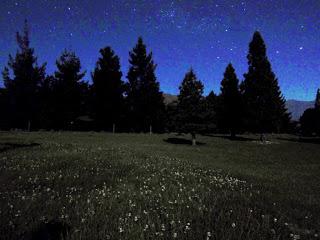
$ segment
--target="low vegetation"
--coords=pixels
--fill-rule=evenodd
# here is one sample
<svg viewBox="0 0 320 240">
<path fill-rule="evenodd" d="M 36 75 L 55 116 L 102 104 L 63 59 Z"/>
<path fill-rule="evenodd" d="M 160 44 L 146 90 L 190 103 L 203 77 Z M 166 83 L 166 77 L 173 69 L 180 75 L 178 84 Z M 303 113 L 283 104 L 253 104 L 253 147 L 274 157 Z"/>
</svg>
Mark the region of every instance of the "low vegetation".
<svg viewBox="0 0 320 240">
<path fill-rule="evenodd" d="M 80 133 L 40 132 L 36 133 L 0 133 L 0 239 L 54 239 L 58 236 L 64 239 L 315 239 L 319 238 L 320 220 L 320 186 L 319 163 L 320 149 L 318 143 L 297 143 L 295 138 L 290 136 L 270 136 L 271 141 L 263 144 L 254 136 L 242 137 L 232 141 L 226 136 L 199 136 L 197 147 L 192 147 L 185 136 L 167 135 Z"/>
</svg>

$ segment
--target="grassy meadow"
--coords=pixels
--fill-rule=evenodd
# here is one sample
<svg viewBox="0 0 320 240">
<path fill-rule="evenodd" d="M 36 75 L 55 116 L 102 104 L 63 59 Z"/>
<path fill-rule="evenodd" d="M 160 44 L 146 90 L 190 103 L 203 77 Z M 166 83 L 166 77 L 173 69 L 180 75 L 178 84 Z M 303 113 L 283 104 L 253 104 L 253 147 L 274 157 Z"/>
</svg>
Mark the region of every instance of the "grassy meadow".
<svg viewBox="0 0 320 240">
<path fill-rule="evenodd" d="M 284 135 L 269 136 L 270 142 L 261 145 L 256 136 L 244 136 L 233 142 L 222 135 L 198 136 L 199 146 L 191 147 L 188 135 L 162 134 L 158 135 L 136 134 L 128 134 L 48 132 L 25 133 L 21 132 L 0 132 L 0 239 L 218 239 L 320 239 L 320 143 L 299 143 L 294 136 Z"/>
</svg>

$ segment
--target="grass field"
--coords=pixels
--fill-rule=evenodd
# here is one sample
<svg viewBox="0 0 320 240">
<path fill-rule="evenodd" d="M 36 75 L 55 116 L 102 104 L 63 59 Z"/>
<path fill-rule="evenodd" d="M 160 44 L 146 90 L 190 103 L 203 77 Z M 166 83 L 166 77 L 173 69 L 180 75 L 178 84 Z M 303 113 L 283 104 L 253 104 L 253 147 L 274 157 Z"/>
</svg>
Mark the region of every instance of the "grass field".
<svg viewBox="0 0 320 240">
<path fill-rule="evenodd" d="M 190 136 L 162 135 L 89 133 L 58 133 L 50 132 L 28 133 L 12 133 L 0 132 L 0 239 L 84 239 L 279 239 L 320 239 L 320 143 L 301 143 L 291 136 L 271 136 L 271 144 L 260 144 L 254 136 L 246 136 L 234 142 L 223 136 L 198 136 L 199 145 L 193 148 L 186 139 Z"/>
</svg>

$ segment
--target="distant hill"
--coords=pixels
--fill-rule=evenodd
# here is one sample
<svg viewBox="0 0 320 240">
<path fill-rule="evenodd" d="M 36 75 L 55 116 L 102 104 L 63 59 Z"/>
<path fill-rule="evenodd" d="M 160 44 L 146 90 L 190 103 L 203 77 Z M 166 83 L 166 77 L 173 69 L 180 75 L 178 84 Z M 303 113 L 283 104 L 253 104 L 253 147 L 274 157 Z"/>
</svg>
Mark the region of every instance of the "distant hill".
<svg viewBox="0 0 320 240">
<path fill-rule="evenodd" d="M 289 112 L 291 112 L 292 116 L 292 120 L 299 120 L 299 119 L 303 113 L 306 109 L 314 107 L 314 101 L 305 101 L 293 100 L 289 100 L 286 102 L 286 106 Z"/>
<path fill-rule="evenodd" d="M 178 97 L 175 95 L 163 93 L 164 99 L 165 106 L 166 105 L 170 104 L 178 100 Z"/>
<path fill-rule="evenodd" d="M 286 108 L 287 106 L 288 110 L 292 115 L 292 120 L 298 120 L 306 109 L 311 108 L 314 106 L 314 101 L 306 101 L 292 100 L 288 100 L 286 103 Z M 174 102 L 178 100 L 177 96 L 175 95 L 163 93 L 165 105 L 166 104 L 167 105 Z"/>
</svg>

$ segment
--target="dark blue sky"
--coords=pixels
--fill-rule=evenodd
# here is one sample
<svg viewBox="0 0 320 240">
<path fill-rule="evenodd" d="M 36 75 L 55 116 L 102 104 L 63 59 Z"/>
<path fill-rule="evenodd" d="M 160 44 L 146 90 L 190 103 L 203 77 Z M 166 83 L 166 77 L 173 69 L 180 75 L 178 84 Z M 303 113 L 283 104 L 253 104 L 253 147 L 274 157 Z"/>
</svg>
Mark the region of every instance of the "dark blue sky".
<svg viewBox="0 0 320 240">
<path fill-rule="evenodd" d="M 83 69 L 90 73 L 93 69 L 101 48 L 110 45 L 120 57 L 124 78 L 128 68 L 128 53 L 136 43 L 138 36 L 142 36 L 149 49 L 153 52 L 155 61 L 158 65 L 157 75 L 162 91 L 174 94 L 178 93 L 178 87 L 186 71 L 192 66 L 204 84 L 206 93 L 213 89 L 217 94 L 224 70 L 228 62 L 232 62 L 241 81 L 247 69 L 247 59 L 248 45 L 255 30 L 260 30 L 267 45 L 268 55 L 280 84 L 284 96 L 289 99 L 314 100 L 316 89 L 320 87 L 320 0 L 245 0 L 241 1 L 201 0 L 178 0 L 174 1 L 160 0 L 67 0 L 0 0 L 0 66 L 2 70 L 8 59 L 8 54 L 16 52 L 15 32 L 22 29 L 24 18 L 28 19 L 31 29 L 31 42 L 40 63 L 47 62 L 47 72 L 52 73 L 55 69 L 55 61 L 65 48 L 74 50 L 81 60 Z M 89 73 L 84 79 L 91 81 Z"/>
</svg>

